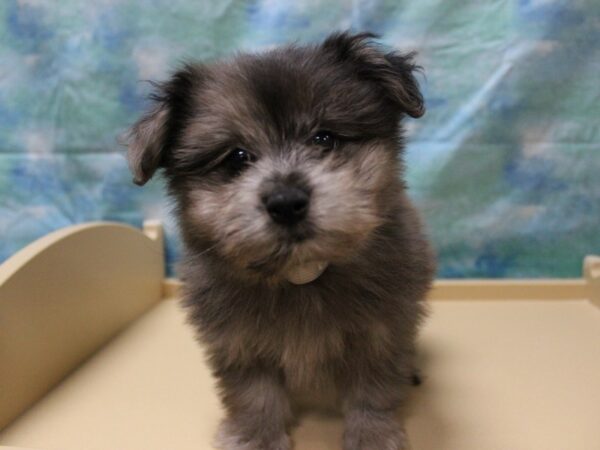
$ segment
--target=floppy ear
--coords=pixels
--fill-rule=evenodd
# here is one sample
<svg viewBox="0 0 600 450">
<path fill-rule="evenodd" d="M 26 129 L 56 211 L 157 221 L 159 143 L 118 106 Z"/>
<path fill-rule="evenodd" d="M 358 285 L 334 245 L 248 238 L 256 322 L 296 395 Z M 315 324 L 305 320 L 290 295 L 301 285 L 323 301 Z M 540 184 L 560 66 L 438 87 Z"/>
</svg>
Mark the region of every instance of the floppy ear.
<svg viewBox="0 0 600 450">
<path fill-rule="evenodd" d="M 421 69 L 414 61 L 415 53 L 402 54 L 398 52 L 385 52 L 372 40 L 378 36 L 371 33 L 350 34 L 349 32 L 331 34 L 323 43 L 323 49 L 334 56 L 337 61 L 348 64 L 353 64 L 359 77 L 378 83 L 384 90 L 385 94 L 405 113 L 416 118 L 421 117 L 425 112 L 424 101 L 413 73 Z"/>
<path fill-rule="evenodd" d="M 153 110 L 144 115 L 131 129 L 129 133 L 128 146 L 128 163 L 133 176 L 133 182 L 138 185 L 143 185 L 150 179 L 161 164 L 164 147 L 169 110 L 168 104 L 160 104 L 155 106 Z"/>
<path fill-rule="evenodd" d="M 154 103 L 153 107 L 132 126 L 127 136 L 128 154 L 128 163 L 133 176 L 133 182 L 138 185 L 143 185 L 151 178 L 158 168 L 164 167 L 168 154 L 178 143 L 179 137 L 192 110 L 193 89 L 202 81 L 200 66 L 186 65 L 178 71 L 166 82 L 161 84 L 154 82 L 155 92 L 150 96 Z"/>
</svg>

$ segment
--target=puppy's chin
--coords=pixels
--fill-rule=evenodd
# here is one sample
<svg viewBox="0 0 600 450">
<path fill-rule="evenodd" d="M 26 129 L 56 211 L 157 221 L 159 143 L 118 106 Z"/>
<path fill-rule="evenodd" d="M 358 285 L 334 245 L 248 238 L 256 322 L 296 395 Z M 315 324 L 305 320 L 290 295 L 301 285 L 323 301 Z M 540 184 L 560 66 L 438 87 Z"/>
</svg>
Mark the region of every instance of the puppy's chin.
<svg viewBox="0 0 600 450">
<path fill-rule="evenodd" d="M 315 265 L 319 267 L 335 264 L 341 264 L 349 261 L 356 257 L 360 250 L 366 246 L 373 231 L 359 235 L 342 233 L 327 233 L 309 232 L 301 234 L 291 231 L 288 238 L 270 242 L 267 246 L 265 242 L 246 242 L 243 249 L 237 248 L 234 253 L 221 253 L 227 263 L 236 268 L 235 274 L 248 280 L 275 285 L 290 281 L 290 274 L 307 265 Z"/>
</svg>

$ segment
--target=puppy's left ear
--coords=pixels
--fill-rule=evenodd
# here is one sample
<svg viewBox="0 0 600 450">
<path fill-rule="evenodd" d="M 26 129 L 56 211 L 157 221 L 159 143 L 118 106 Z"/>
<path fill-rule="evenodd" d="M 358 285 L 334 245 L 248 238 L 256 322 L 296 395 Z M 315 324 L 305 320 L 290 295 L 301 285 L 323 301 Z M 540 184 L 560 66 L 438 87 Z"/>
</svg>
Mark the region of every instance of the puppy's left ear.
<svg viewBox="0 0 600 450">
<path fill-rule="evenodd" d="M 175 72 L 169 80 L 163 83 L 154 83 L 155 91 L 150 97 L 154 102 L 153 107 L 132 126 L 127 136 L 128 154 L 128 160 L 134 183 L 142 186 L 151 178 L 158 168 L 164 167 L 170 152 L 178 145 L 180 136 L 192 111 L 192 102 L 194 91 L 202 81 L 202 66 L 187 64 Z"/>
<path fill-rule="evenodd" d="M 355 71 L 360 78 L 378 83 L 383 89 L 386 95 L 405 113 L 415 118 L 421 117 L 425 112 L 424 101 L 417 81 L 413 74 L 422 68 L 414 63 L 415 53 L 402 54 L 398 52 L 385 52 L 372 40 L 378 36 L 370 33 L 351 34 L 347 32 L 331 34 L 323 43 L 323 49 L 328 53 L 332 54 L 337 61 L 346 64 L 352 64 Z"/>
</svg>

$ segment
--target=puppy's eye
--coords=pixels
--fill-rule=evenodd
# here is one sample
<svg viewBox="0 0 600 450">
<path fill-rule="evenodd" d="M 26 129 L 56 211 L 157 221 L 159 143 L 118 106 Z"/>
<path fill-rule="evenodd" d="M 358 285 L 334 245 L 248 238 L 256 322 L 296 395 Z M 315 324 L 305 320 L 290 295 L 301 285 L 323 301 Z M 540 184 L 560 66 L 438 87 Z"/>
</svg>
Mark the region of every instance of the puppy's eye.
<svg viewBox="0 0 600 450">
<path fill-rule="evenodd" d="M 331 132 L 322 130 L 318 132 L 312 137 L 311 141 L 312 145 L 318 146 L 326 150 L 331 150 L 335 148 L 338 142 L 337 138 Z"/>
<path fill-rule="evenodd" d="M 225 166 L 233 173 L 238 173 L 242 171 L 249 163 L 255 160 L 254 156 L 246 150 L 241 148 L 235 148 L 228 154 L 224 161 Z"/>
</svg>

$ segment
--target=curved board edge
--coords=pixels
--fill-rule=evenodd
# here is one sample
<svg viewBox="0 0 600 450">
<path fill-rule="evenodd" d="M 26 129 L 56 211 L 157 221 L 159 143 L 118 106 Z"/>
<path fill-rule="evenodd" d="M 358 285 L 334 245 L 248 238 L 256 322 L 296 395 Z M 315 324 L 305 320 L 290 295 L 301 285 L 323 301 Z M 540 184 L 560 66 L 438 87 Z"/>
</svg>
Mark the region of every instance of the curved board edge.
<svg viewBox="0 0 600 450">
<path fill-rule="evenodd" d="M 93 222 L 60 229 L 33 242 L 0 265 L 0 395 L 0 430 L 7 425 L 131 322 L 139 317 L 161 299 L 164 274 L 164 256 L 161 224 L 148 223 L 144 232 L 128 225 L 108 222 Z"/>
<path fill-rule="evenodd" d="M 6 260 L 0 264 L 0 287 L 16 272 L 39 254 L 66 238 L 95 229 L 110 228 L 146 235 L 150 244 L 154 243 L 157 247 L 163 257 L 162 226 L 159 221 L 154 221 L 150 220 L 144 222 L 144 233 L 136 228 L 129 225 L 116 222 L 103 221 L 89 222 L 70 226 L 58 229 L 45 235 L 34 241 L 12 255 Z"/>
</svg>

